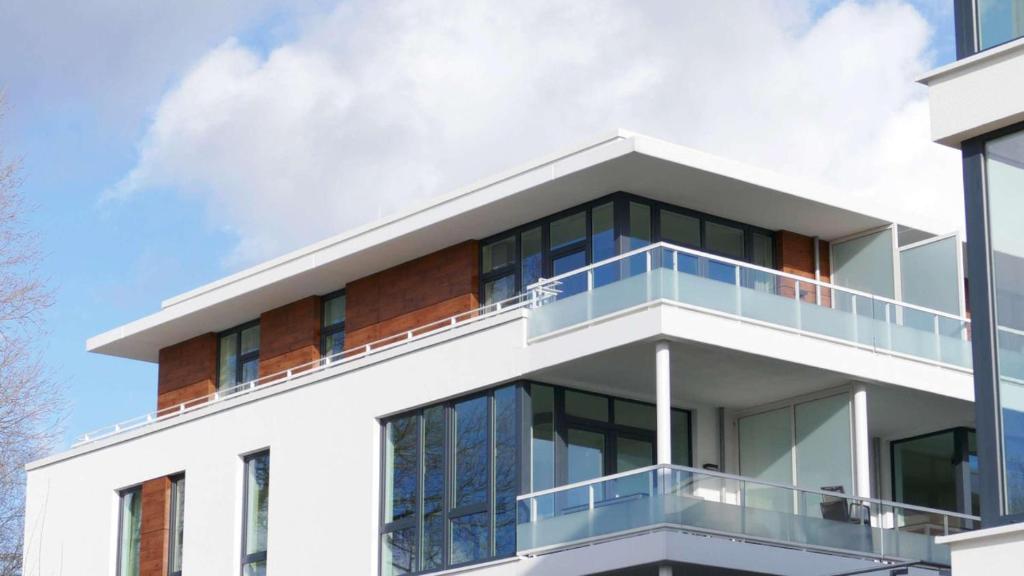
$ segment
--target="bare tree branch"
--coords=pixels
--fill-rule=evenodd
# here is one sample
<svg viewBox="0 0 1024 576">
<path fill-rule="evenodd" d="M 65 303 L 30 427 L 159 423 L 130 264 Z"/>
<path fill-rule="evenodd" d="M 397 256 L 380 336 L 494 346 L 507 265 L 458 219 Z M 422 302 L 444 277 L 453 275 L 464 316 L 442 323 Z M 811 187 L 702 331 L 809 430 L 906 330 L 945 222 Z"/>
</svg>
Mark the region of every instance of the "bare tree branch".
<svg viewBox="0 0 1024 576">
<path fill-rule="evenodd" d="M 64 412 L 63 390 L 41 361 L 40 344 L 46 337 L 42 314 L 52 303 L 52 295 L 39 275 L 40 252 L 37 235 L 24 225 L 26 202 L 20 194 L 17 163 L 7 160 L 0 141 L 0 576 L 21 576 L 24 515 L 25 464 L 43 455 L 54 446 Z M 3 117 L 4 99 L 0 91 L 0 121 Z"/>
</svg>

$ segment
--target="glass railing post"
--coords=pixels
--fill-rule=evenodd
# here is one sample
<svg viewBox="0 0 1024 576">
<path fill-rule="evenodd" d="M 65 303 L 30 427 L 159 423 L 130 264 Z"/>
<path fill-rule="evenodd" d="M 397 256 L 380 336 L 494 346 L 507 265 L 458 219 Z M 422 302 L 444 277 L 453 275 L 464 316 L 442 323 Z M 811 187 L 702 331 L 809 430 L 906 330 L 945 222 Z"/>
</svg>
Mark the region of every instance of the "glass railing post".
<svg viewBox="0 0 1024 576">
<path fill-rule="evenodd" d="M 933 316 L 933 330 L 934 334 L 935 356 L 936 361 L 942 361 L 941 346 L 941 340 L 939 322 L 939 317 L 936 313 Z"/>
<path fill-rule="evenodd" d="M 734 266 L 734 283 L 736 288 L 735 297 L 735 309 L 737 315 L 742 315 L 741 300 L 741 275 L 739 266 Z"/>
<path fill-rule="evenodd" d="M 746 523 L 747 518 L 747 486 L 745 481 L 741 481 L 740 486 L 741 493 L 740 494 L 741 531 L 742 535 L 747 533 Z"/>
<path fill-rule="evenodd" d="M 679 266 L 678 257 L 679 255 L 677 251 L 673 250 L 672 253 L 672 266 L 673 272 L 672 276 L 673 280 L 673 292 L 672 296 L 675 301 L 679 301 L 680 299 L 678 282 L 679 284 Z"/>
<path fill-rule="evenodd" d="M 800 281 L 796 279 L 795 284 L 795 294 L 794 300 L 796 308 L 795 312 L 796 324 L 797 329 L 802 329 L 801 303 L 800 296 Z"/>
<path fill-rule="evenodd" d="M 594 279 L 594 269 L 592 268 L 586 271 L 587 291 L 587 320 L 593 319 L 593 301 Z"/>
<path fill-rule="evenodd" d="M 851 294 L 851 310 L 853 325 L 853 342 L 860 344 L 859 335 L 859 319 L 857 313 L 857 294 Z"/>
<path fill-rule="evenodd" d="M 892 349 L 894 345 L 893 338 L 894 323 L 898 323 L 901 315 L 899 310 L 895 310 L 895 318 L 891 317 L 893 316 L 890 312 L 890 307 L 889 303 L 885 303 L 885 320 L 886 328 L 887 348 Z"/>
<path fill-rule="evenodd" d="M 653 249 L 649 249 L 644 253 L 645 259 L 645 297 L 646 295 L 645 301 L 649 303 L 652 299 L 652 253 Z"/>
</svg>

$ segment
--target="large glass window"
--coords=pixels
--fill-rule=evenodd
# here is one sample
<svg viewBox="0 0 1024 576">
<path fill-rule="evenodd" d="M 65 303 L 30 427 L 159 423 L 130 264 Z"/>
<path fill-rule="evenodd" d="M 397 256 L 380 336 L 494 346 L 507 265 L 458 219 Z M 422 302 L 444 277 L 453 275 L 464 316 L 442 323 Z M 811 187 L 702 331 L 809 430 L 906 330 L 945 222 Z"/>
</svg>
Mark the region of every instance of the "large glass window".
<svg viewBox="0 0 1024 576">
<path fill-rule="evenodd" d="M 705 215 L 625 193 L 616 193 L 587 204 L 497 235 L 482 242 L 480 256 L 481 269 L 480 296 L 488 304 L 515 297 L 543 277 L 553 277 L 659 241 L 700 249 L 765 266 L 772 266 L 773 234 L 769 231 L 717 218 L 708 219 Z M 646 258 L 638 256 L 619 266 L 607 266 L 596 268 L 593 277 L 594 288 L 646 271 Z M 563 298 L 586 290 L 586 277 L 577 274 L 559 286 Z"/>
<path fill-rule="evenodd" d="M 344 350 L 345 338 L 346 296 L 344 291 L 323 297 L 322 302 L 321 349 L 322 356 L 329 357 L 339 354 Z"/>
<path fill-rule="evenodd" d="M 270 455 L 268 451 L 248 456 L 244 460 L 244 485 L 242 576 L 266 576 L 268 543 L 270 468 Z"/>
<path fill-rule="evenodd" d="M 119 519 L 118 552 L 117 576 L 138 576 L 140 568 L 141 504 L 141 487 L 137 486 L 120 492 Z"/>
<path fill-rule="evenodd" d="M 170 576 L 181 576 L 182 570 L 184 525 L 185 477 L 181 475 L 171 479 L 168 549 L 168 571 Z"/>
<path fill-rule="evenodd" d="M 1003 490 L 1006 514 L 1024 514 L 1024 235 L 1022 225 L 1024 221 L 1024 131 L 988 141 L 985 147 L 985 172 L 989 211 L 988 216 L 991 254 L 993 305 L 995 313 L 998 379 L 998 397 L 1001 419 L 998 430 L 1002 437 Z"/>
<path fill-rule="evenodd" d="M 804 487 L 817 490 L 824 489 L 851 494 L 853 489 L 851 419 L 850 398 L 848 392 L 822 398 L 798 402 L 774 409 L 742 417 L 738 420 L 740 474 L 761 480 Z M 794 504 L 791 492 L 770 488 L 751 486 L 750 501 L 761 507 L 783 511 L 791 511 Z"/>
<path fill-rule="evenodd" d="M 496 389 L 488 393 L 433 406 L 389 419 L 384 424 L 384 484 L 381 537 L 381 572 L 387 576 L 437 570 L 515 554 L 515 497 L 518 492 L 519 387 L 513 385 Z"/>
<path fill-rule="evenodd" d="M 257 320 L 220 334 L 219 347 L 218 390 L 229 390 L 238 385 L 256 380 L 259 376 L 259 362 L 260 328 Z"/>
<path fill-rule="evenodd" d="M 531 491 L 544 490 L 558 485 L 586 480 L 655 464 L 656 454 L 656 408 L 651 404 L 537 383 L 530 383 L 531 419 Z M 690 412 L 674 408 L 671 412 L 672 463 L 686 466 L 691 465 Z M 537 501 L 539 516 L 551 515 L 552 506 L 572 507 L 585 504 L 582 493 L 569 492 L 560 503 L 542 498 Z"/>
<path fill-rule="evenodd" d="M 1024 36 L 1024 0 L 975 0 L 978 50 L 984 50 Z"/>
<path fill-rule="evenodd" d="M 893 497 L 896 501 L 914 505 L 975 515 L 979 510 L 979 499 L 977 482 L 978 466 L 974 431 L 964 428 L 956 428 L 907 439 L 891 442 L 892 480 Z"/>
</svg>

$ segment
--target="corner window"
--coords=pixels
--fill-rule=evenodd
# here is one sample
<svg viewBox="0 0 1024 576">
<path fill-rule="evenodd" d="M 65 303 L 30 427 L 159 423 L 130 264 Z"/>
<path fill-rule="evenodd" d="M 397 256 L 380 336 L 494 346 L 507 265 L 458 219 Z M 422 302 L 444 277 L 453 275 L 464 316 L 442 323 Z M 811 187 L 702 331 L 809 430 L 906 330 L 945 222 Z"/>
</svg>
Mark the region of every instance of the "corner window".
<svg viewBox="0 0 1024 576">
<path fill-rule="evenodd" d="M 387 420 L 383 425 L 383 488 L 381 528 L 381 574 L 388 576 L 433 571 L 515 554 L 515 501 L 518 478 L 516 399 L 518 390 L 517 386 L 506 386 L 487 393 L 432 406 Z"/>
<path fill-rule="evenodd" d="M 267 552 L 267 543 L 269 512 L 270 456 L 268 450 L 245 458 L 244 463 L 245 471 L 243 522 L 242 576 L 266 576 Z"/>
<path fill-rule="evenodd" d="M 321 353 L 323 357 L 331 357 L 343 353 L 345 341 L 346 297 L 344 291 L 323 297 L 323 302 L 321 334 Z"/>
<path fill-rule="evenodd" d="M 1024 36 L 1024 0 L 975 0 L 976 17 L 977 45 L 979 50 L 985 50 Z"/>
<path fill-rule="evenodd" d="M 989 210 L 987 215 L 992 279 L 991 294 L 994 312 L 996 372 L 997 430 L 1001 453 L 1003 506 L 1007 515 L 1024 515 L 1024 244 L 1021 240 L 1021 216 L 1024 212 L 1024 130 L 990 140 L 985 145 L 985 187 Z"/>
<path fill-rule="evenodd" d="M 182 576 L 182 560 L 184 523 L 185 476 L 181 475 L 171 479 L 168 549 L 168 576 Z"/>
<path fill-rule="evenodd" d="M 775 238 L 770 231 L 730 221 L 625 193 L 619 192 L 502 233 L 481 241 L 480 263 L 481 267 L 480 297 L 483 304 L 493 304 L 525 293 L 528 287 L 542 278 L 550 278 L 661 241 L 689 248 L 703 250 L 735 259 L 771 266 L 773 262 L 772 245 Z M 646 260 L 641 254 L 619 265 L 602 266 L 594 270 L 592 287 L 597 288 L 646 271 Z M 560 287 L 562 298 L 587 290 L 586 279 L 582 274 L 566 278 Z M 728 267 L 731 275 L 735 267 Z"/>
<path fill-rule="evenodd" d="M 141 512 L 141 485 L 120 492 L 118 543 L 118 555 L 117 572 L 118 576 L 138 576 L 140 568 Z"/>
<path fill-rule="evenodd" d="M 977 477 L 979 473 L 974 429 L 956 428 L 891 442 L 891 467 L 893 498 L 898 502 L 942 510 L 949 510 L 969 514 L 976 514 L 980 508 Z"/>
<path fill-rule="evenodd" d="M 229 390 L 241 384 L 253 381 L 258 378 L 259 362 L 260 328 L 257 320 L 225 332 L 220 335 L 218 361 L 218 390 Z"/>
</svg>

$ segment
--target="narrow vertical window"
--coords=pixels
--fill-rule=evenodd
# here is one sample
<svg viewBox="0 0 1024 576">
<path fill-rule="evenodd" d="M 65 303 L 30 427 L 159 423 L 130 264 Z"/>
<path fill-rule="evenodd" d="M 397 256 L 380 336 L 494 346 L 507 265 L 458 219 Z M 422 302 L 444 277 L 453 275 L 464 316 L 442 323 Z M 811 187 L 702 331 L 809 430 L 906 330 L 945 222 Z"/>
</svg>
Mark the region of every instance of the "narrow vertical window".
<svg viewBox="0 0 1024 576">
<path fill-rule="evenodd" d="M 517 427 L 519 422 L 516 416 L 516 389 L 513 385 L 494 390 L 494 455 L 493 459 L 494 479 L 494 556 L 513 556 L 516 551 L 516 502 L 518 473 L 517 444 Z"/>
<path fill-rule="evenodd" d="M 225 332 L 220 335 L 219 345 L 218 390 L 229 390 L 241 384 L 253 381 L 258 378 L 259 358 L 260 330 L 258 322 L 254 322 Z"/>
<path fill-rule="evenodd" d="M 117 572 L 118 576 L 139 576 L 139 571 L 141 524 L 141 487 L 137 486 L 120 492 L 118 548 L 118 561 Z"/>
<path fill-rule="evenodd" d="M 445 477 L 445 406 L 434 406 L 423 410 L 423 504 L 423 527 L 421 537 L 421 571 L 438 570 L 444 568 L 444 499 Z"/>
<path fill-rule="evenodd" d="M 510 236 L 500 240 L 484 245 L 482 249 L 481 273 L 484 280 L 484 303 L 489 304 L 502 301 L 512 297 L 517 293 L 516 280 L 516 265 L 517 261 L 516 236 Z"/>
<path fill-rule="evenodd" d="M 451 565 L 458 565 L 481 560 L 489 556 L 490 522 L 488 511 L 489 497 L 489 397 L 481 396 L 456 403 L 454 407 L 453 500 L 453 506 L 450 512 Z"/>
<path fill-rule="evenodd" d="M 415 414 L 390 421 L 385 428 L 385 459 L 383 531 L 381 545 L 381 568 L 383 576 L 392 576 L 416 572 L 417 548 L 416 543 L 418 476 L 419 419 Z"/>
<path fill-rule="evenodd" d="M 270 473 L 270 452 L 262 452 L 245 458 L 244 463 L 245 473 L 243 525 L 242 576 L 266 576 Z"/>
<path fill-rule="evenodd" d="M 344 350 L 345 336 L 346 302 L 346 296 L 343 292 L 324 297 L 323 302 L 321 337 L 321 354 L 325 357 L 332 357 L 339 354 Z"/>
<path fill-rule="evenodd" d="M 168 572 L 170 576 L 182 576 L 182 561 L 184 522 L 185 476 L 181 475 L 171 480 L 168 549 Z"/>
</svg>

